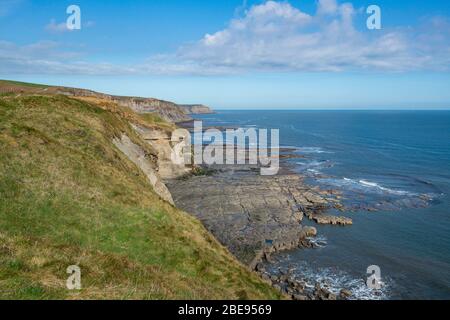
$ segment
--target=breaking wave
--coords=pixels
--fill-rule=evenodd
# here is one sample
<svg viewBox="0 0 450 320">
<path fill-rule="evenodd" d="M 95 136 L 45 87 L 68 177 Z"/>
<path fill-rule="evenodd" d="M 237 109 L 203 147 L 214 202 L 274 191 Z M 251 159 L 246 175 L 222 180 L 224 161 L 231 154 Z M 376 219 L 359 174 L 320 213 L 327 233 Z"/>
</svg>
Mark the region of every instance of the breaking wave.
<svg viewBox="0 0 450 320">
<path fill-rule="evenodd" d="M 366 279 L 353 276 L 337 268 L 331 268 L 327 267 L 323 268 L 314 268 L 307 261 L 294 262 L 293 275 L 299 280 L 305 282 L 305 286 L 309 291 L 313 291 L 316 284 L 318 284 L 332 293 L 339 296 L 341 290 L 344 289 L 350 290 L 352 294 L 349 299 L 352 300 L 389 300 L 391 288 L 395 287 L 393 280 L 389 278 L 383 278 L 383 285 L 381 289 L 377 290 L 369 288 L 366 283 Z"/>
<path fill-rule="evenodd" d="M 345 187 L 353 191 L 362 191 L 371 193 L 382 194 L 388 194 L 400 196 L 421 196 L 418 194 L 413 192 L 402 190 L 393 189 L 382 186 L 377 183 L 365 180 L 358 180 L 346 178 L 345 177 L 342 179 L 334 179 L 332 178 L 320 179 L 320 183 L 321 182 L 337 186 L 338 187 Z"/>
<path fill-rule="evenodd" d="M 321 174 L 320 169 L 329 168 L 333 167 L 334 163 L 328 160 L 318 161 L 320 160 L 312 160 L 314 161 L 304 162 L 296 162 L 296 163 L 298 170 L 302 171 L 306 171 L 313 174 Z"/>
<path fill-rule="evenodd" d="M 320 154 L 328 153 L 332 153 L 332 152 L 324 150 L 320 147 L 296 147 L 295 150 L 301 153 Z"/>
<path fill-rule="evenodd" d="M 333 152 L 326 150 L 325 150 L 321 147 L 307 147 L 289 146 L 281 146 L 280 148 L 290 149 L 295 151 L 295 152 L 307 154 L 332 154 Z"/>
<path fill-rule="evenodd" d="M 309 237 L 306 239 L 317 248 L 321 248 L 326 247 L 328 243 L 328 239 L 324 236 L 323 235 L 319 235 L 315 237 Z"/>
</svg>

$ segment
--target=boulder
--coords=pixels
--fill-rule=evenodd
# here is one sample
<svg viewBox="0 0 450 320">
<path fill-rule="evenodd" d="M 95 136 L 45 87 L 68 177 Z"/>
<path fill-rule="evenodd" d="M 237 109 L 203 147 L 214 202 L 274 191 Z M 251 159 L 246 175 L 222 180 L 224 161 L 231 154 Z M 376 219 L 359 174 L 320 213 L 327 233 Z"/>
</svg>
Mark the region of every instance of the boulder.
<svg viewBox="0 0 450 320">
<path fill-rule="evenodd" d="M 324 215 L 316 215 L 311 218 L 317 223 L 322 224 L 340 225 L 344 226 L 353 224 L 353 220 L 349 218 L 345 217 L 334 216 Z"/>
<path fill-rule="evenodd" d="M 327 299 L 330 300 L 337 300 L 337 296 L 335 294 L 331 293 L 329 293 Z"/>
<path fill-rule="evenodd" d="M 344 299 L 347 299 L 352 296 L 352 292 L 350 290 L 346 289 L 342 289 L 340 292 L 340 297 Z"/>
<path fill-rule="evenodd" d="M 265 271 L 265 268 L 263 264 L 262 263 L 258 263 L 255 268 L 255 269 L 257 272 L 261 272 L 261 273 Z"/>
<path fill-rule="evenodd" d="M 302 301 L 309 300 L 309 298 L 307 296 L 299 294 L 294 294 L 293 296 L 292 294 L 292 299 L 298 301 Z"/>
<path fill-rule="evenodd" d="M 308 226 L 304 226 L 306 227 L 303 227 L 302 231 L 303 231 L 306 237 L 315 237 L 317 234 L 317 229 L 313 227 Z"/>
</svg>

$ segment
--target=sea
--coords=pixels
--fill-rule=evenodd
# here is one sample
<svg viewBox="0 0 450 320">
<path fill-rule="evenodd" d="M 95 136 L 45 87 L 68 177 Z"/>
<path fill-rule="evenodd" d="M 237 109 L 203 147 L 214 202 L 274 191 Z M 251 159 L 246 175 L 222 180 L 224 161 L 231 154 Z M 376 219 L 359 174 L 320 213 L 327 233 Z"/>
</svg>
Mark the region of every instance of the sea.
<svg viewBox="0 0 450 320">
<path fill-rule="evenodd" d="M 290 148 L 303 158 L 289 159 L 295 171 L 304 176 L 307 183 L 326 189 L 339 190 L 345 208 L 344 212 L 329 212 L 353 218 L 353 226 L 318 226 L 304 218 L 304 223 L 317 227 L 319 235 L 314 241 L 318 244 L 315 249 L 301 249 L 280 253 L 275 258 L 274 269 L 289 268 L 309 285 L 319 282 L 337 294 L 341 288 L 351 289 L 353 299 L 383 299 L 387 300 L 412 299 L 450 299 L 450 111 L 323 111 L 227 110 L 208 115 L 199 115 L 195 117 L 203 121 L 205 126 L 226 126 L 249 128 L 279 129 L 281 146 Z M 373 289 L 367 285 L 368 271 L 369 266 L 378 266 L 381 272 L 380 278 L 381 290 Z"/>
</svg>

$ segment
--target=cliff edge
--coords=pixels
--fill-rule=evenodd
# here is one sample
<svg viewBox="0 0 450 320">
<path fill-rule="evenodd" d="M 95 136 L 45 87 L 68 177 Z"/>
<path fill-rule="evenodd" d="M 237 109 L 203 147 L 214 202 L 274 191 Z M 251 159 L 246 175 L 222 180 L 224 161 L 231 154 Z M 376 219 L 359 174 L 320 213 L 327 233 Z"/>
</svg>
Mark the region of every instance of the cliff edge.
<svg viewBox="0 0 450 320">
<path fill-rule="evenodd" d="M 116 103 L 121 106 L 127 107 L 138 113 L 145 113 L 157 115 L 159 117 L 163 120 L 174 123 L 192 120 L 185 108 L 172 102 L 152 98 L 132 97 L 112 95 L 96 92 L 91 90 L 58 86 L 50 86 L 24 83 L 13 81 L 0 81 L 0 94 L 5 93 L 52 94 L 59 94 L 76 97 L 87 97 L 105 100 Z"/>
<path fill-rule="evenodd" d="M 200 104 L 187 105 L 183 104 L 184 105 L 179 105 L 185 113 L 185 114 L 189 115 L 198 114 L 213 114 L 214 112 L 210 107 Z"/>
<path fill-rule="evenodd" d="M 171 168 L 166 159 L 170 141 L 167 134 L 176 126 L 150 113 L 135 113 L 132 100 L 125 98 L 126 103 L 120 103 L 121 99 L 84 90 L 0 81 L 0 202 L 0 299 L 233 299 L 276 299 L 281 297 L 279 293 L 240 263 L 211 235 L 197 219 L 173 206 L 172 196 L 164 183 L 164 176 L 183 174 L 184 168 Z M 67 290 L 67 267 L 77 265 L 81 271 L 81 290 Z"/>
</svg>

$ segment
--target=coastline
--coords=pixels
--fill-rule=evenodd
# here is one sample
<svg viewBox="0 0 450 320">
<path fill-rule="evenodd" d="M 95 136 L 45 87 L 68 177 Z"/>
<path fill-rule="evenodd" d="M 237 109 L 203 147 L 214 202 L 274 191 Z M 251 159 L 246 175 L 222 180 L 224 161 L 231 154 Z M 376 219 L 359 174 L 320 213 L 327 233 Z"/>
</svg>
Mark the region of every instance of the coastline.
<svg viewBox="0 0 450 320">
<path fill-rule="evenodd" d="M 0 270 L 3 275 L 1 299 L 77 299 L 81 300 L 98 299 L 171 300 L 196 299 L 259 300 L 281 299 L 282 295 L 251 272 L 211 235 L 197 219 L 175 207 L 163 180 L 173 176 L 181 176 L 192 169 L 170 161 L 171 150 L 170 137 L 175 127 L 174 123 L 165 121 L 155 112 L 139 113 L 128 106 L 138 100 L 122 98 L 122 105 L 109 97 L 76 89 L 63 89 L 37 85 L 0 81 L 2 131 L 1 184 L 2 232 L 0 236 L 2 262 Z M 82 290 L 71 291 L 66 282 L 68 266 L 78 269 L 82 274 Z M 142 104 L 150 107 L 154 100 L 138 99 Z"/>
<path fill-rule="evenodd" d="M 143 178 L 146 191 L 152 190 L 158 201 L 150 203 L 151 208 L 161 203 L 175 210 L 177 205 L 185 218 L 194 220 L 204 231 L 209 243 L 218 245 L 244 273 L 278 297 L 289 297 L 297 300 L 320 299 L 382 299 L 447 298 L 450 286 L 446 265 L 447 234 L 448 185 L 445 174 L 448 166 L 435 154 L 442 154 L 444 143 L 431 148 L 419 133 L 410 140 L 410 131 L 399 130 L 396 126 L 384 128 L 383 135 L 378 129 L 390 118 L 394 124 L 407 118 L 411 128 L 421 125 L 425 118 L 429 128 L 447 127 L 446 118 L 432 115 L 360 113 L 259 113 L 218 114 L 213 116 L 197 116 L 207 122 L 203 129 L 278 128 L 283 129 L 283 147 L 276 148 L 280 154 L 281 168 L 278 176 L 260 176 L 261 166 L 225 166 L 195 167 L 174 163 L 171 158 L 172 145 L 171 134 L 178 126 L 188 126 L 175 121 L 162 120 L 168 113 L 159 114 L 158 110 L 140 112 L 144 106 L 151 108 L 155 99 L 133 98 L 114 98 L 78 89 L 45 87 L 5 82 L 3 88 L 0 80 L 0 91 L 4 89 L 4 101 L 14 101 L 26 109 L 31 104 L 46 110 L 49 104 L 56 106 L 49 115 L 59 112 L 72 112 L 63 123 L 67 125 L 72 117 L 81 114 L 77 108 L 83 106 L 92 118 L 107 115 L 114 118 L 102 119 L 109 125 L 98 127 L 112 129 L 100 143 L 109 151 L 134 170 L 130 181 Z M 372 291 L 366 284 L 366 267 L 381 265 L 385 287 L 381 292 Z M 31 126 L 39 126 L 51 137 L 57 130 L 49 130 L 57 121 L 41 126 L 43 119 L 33 119 Z M 331 116 L 345 131 L 322 125 Z M 198 232 L 186 241 L 182 247 L 195 246 Z M 438 142 L 442 133 L 438 130 L 426 132 Z M 354 136 L 362 123 L 366 129 L 363 135 Z M 335 226 L 351 225 L 354 219 L 355 227 L 344 230 Z M 167 241 L 180 235 L 169 233 Z M 393 145 L 391 137 L 399 137 L 397 143 Z M 443 241 L 442 246 L 435 246 L 436 240 Z M 192 254 L 186 261 L 197 261 Z M 420 151 L 412 155 L 411 148 Z M 353 220 L 342 215 L 350 214 Z M 178 113 L 170 113 L 172 119 Z M 436 219 L 443 223 L 435 225 Z"/>
<path fill-rule="evenodd" d="M 257 273 L 262 279 L 282 293 L 296 300 L 312 300 L 319 299 L 326 300 L 347 299 L 351 297 L 351 292 L 345 288 L 341 288 L 340 293 L 336 295 L 316 282 L 312 289 L 301 279 L 296 279 L 291 271 L 271 270 L 268 266 L 273 262 L 271 255 L 298 249 L 314 249 L 321 245 L 317 238 L 317 229 L 304 223 L 308 219 L 316 225 L 324 224 L 345 226 L 352 224 L 352 219 L 343 216 L 325 214 L 331 208 L 338 210 L 342 209 L 339 192 L 335 190 L 323 190 L 318 187 L 307 184 L 301 174 L 294 172 L 292 164 L 288 160 L 303 157 L 295 154 L 292 148 L 280 148 L 280 172 L 274 176 L 259 176 L 259 166 L 245 165 L 223 165 L 203 166 L 201 175 L 190 174 L 180 178 L 167 180 L 166 184 L 172 195 L 176 206 L 198 218 L 213 235 L 241 262 Z"/>
<path fill-rule="evenodd" d="M 298 281 L 307 283 L 306 288 L 310 298 L 314 298 L 315 283 L 319 283 L 332 291 L 334 295 L 339 297 L 341 288 L 351 289 L 352 294 L 348 299 L 408 299 L 418 297 L 447 297 L 445 286 L 447 279 L 440 252 L 429 235 L 437 230 L 426 213 L 446 219 L 442 212 L 446 212 L 445 185 L 441 185 L 436 171 L 427 165 L 422 170 L 428 174 L 419 174 L 413 169 L 419 161 L 429 161 L 426 157 L 429 149 L 424 145 L 423 153 L 411 157 L 408 134 L 387 126 L 387 134 L 382 134 L 377 130 L 386 118 L 397 124 L 404 115 L 415 125 L 419 125 L 420 117 L 407 113 L 401 115 L 369 112 L 352 114 L 335 112 L 321 114 L 306 112 L 259 113 L 247 111 L 243 112 L 220 112 L 212 116 L 198 116 L 204 123 L 204 128 L 228 128 L 245 127 L 279 128 L 283 131 L 282 148 L 286 150 L 280 156 L 281 166 L 302 178 L 302 183 L 329 192 L 339 201 L 335 207 L 325 204 L 315 215 L 305 214 L 301 224 L 317 227 L 318 235 L 312 240 L 316 249 L 296 248 L 271 252 L 269 264 L 266 260 L 262 265 L 276 286 L 290 269 L 295 269 L 292 275 Z M 380 265 L 384 285 L 381 291 L 368 288 L 366 270 L 370 265 Z M 344 229 L 331 225 L 319 225 L 315 222 L 338 222 L 334 219 L 324 219 L 328 214 L 351 217 L 355 225 Z M 349 125 L 349 130 L 335 132 L 334 127 L 323 126 L 322 121 L 331 117 L 338 119 L 339 125 Z M 433 272 L 427 270 L 420 257 L 431 256 L 430 249 L 433 254 Z M 351 133 L 360 128 L 361 123 L 366 123 L 369 129 L 366 135 L 354 137 Z M 390 137 L 397 135 L 401 137 L 405 145 L 392 145 Z M 433 278 L 439 272 L 444 275 L 443 282 Z M 373 145 L 379 136 L 384 138 L 382 145 Z M 440 237 L 445 236 L 445 225 L 439 228 Z M 403 162 L 391 162 L 393 155 L 398 156 Z M 408 238 L 412 233 L 419 242 Z M 418 282 L 409 282 L 406 276 Z M 316 217 L 317 221 L 307 219 Z"/>
</svg>

